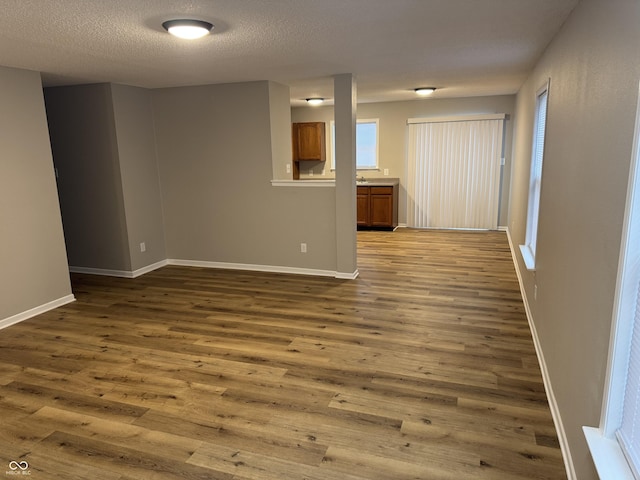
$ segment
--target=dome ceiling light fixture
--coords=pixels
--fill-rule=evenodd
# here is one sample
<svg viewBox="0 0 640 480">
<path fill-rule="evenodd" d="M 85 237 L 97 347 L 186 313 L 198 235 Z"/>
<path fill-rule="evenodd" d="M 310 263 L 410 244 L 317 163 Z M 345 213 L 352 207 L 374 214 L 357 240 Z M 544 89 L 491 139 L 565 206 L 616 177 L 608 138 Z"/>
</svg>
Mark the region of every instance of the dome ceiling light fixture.
<svg viewBox="0 0 640 480">
<path fill-rule="evenodd" d="M 324 102 L 324 98 L 317 97 L 313 97 L 311 98 L 307 98 L 306 100 L 308 104 L 315 106 L 322 104 Z"/>
<path fill-rule="evenodd" d="M 414 89 L 415 93 L 421 96 L 426 96 L 430 95 L 434 93 L 436 89 L 435 87 L 420 87 Z"/>
<path fill-rule="evenodd" d="M 209 34 L 214 27 L 214 25 L 206 21 L 190 19 L 176 19 L 174 20 L 169 20 L 162 23 L 163 28 L 172 35 L 180 38 L 189 40 L 201 38 Z"/>
</svg>

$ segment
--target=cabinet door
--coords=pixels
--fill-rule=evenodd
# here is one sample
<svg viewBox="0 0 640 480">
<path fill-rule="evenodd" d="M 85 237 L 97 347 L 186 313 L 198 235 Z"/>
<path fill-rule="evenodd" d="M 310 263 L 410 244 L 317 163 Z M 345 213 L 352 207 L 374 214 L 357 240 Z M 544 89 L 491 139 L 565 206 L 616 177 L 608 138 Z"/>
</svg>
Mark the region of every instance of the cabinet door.
<svg viewBox="0 0 640 480">
<path fill-rule="evenodd" d="M 357 187 L 357 226 L 369 226 L 369 187 Z"/>
<path fill-rule="evenodd" d="M 325 161 L 325 126 L 324 122 L 307 122 L 303 123 L 293 123 L 294 147 L 294 161 Z"/>
<path fill-rule="evenodd" d="M 370 222 L 371 226 L 380 227 L 393 227 L 393 209 L 394 205 L 393 200 L 393 187 L 371 187 L 369 206 L 370 212 Z"/>
</svg>

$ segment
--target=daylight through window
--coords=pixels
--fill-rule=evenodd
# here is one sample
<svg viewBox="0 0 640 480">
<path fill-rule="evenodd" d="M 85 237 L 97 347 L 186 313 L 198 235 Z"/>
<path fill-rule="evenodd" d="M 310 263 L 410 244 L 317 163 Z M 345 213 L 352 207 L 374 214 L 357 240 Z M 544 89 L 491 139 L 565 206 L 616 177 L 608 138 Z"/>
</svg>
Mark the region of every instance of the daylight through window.
<svg viewBox="0 0 640 480">
<path fill-rule="evenodd" d="M 531 270 L 535 269 L 535 260 L 537 245 L 539 211 L 542 181 L 542 172 L 547 112 L 549 81 L 537 92 L 536 101 L 536 107 L 534 125 L 530 179 L 526 233 L 525 245 L 521 245 L 520 247 L 526 267 Z"/>
<path fill-rule="evenodd" d="M 378 169 L 378 119 L 358 119 L 356 126 L 356 168 L 359 170 L 373 170 Z M 331 168 L 335 171 L 335 122 L 331 121 Z"/>
</svg>

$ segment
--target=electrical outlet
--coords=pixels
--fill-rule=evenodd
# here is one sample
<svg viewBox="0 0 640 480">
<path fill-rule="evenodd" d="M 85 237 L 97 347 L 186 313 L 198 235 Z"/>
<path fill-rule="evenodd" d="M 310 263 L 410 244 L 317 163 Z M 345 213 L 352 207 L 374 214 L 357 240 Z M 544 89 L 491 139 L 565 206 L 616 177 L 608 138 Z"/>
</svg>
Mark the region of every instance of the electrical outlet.
<svg viewBox="0 0 640 480">
<path fill-rule="evenodd" d="M 291 164 L 286 164 L 286 173 L 291 173 Z"/>
<path fill-rule="evenodd" d="M 301 253 L 307 253 L 307 244 L 305 243 L 301 243 L 300 245 L 300 249 Z"/>
<path fill-rule="evenodd" d="M 321 171 L 321 175 L 324 176 L 326 175 L 326 173 L 325 169 L 322 169 Z"/>
<path fill-rule="evenodd" d="M 386 176 L 390 175 L 389 174 L 389 169 L 385 168 L 383 171 L 383 174 Z"/>
<path fill-rule="evenodd" d="M 146 250 L 146 246 L 145 242 L 141 242 L 140 245 L 140 250 L 141 252 L 145 252 Z"/>
<path fill-rule="evenodd" d="M 309 177 L 313 177 L 314 173 L 312 169 L 309 169 L 308 174 Z"/>
</svg>

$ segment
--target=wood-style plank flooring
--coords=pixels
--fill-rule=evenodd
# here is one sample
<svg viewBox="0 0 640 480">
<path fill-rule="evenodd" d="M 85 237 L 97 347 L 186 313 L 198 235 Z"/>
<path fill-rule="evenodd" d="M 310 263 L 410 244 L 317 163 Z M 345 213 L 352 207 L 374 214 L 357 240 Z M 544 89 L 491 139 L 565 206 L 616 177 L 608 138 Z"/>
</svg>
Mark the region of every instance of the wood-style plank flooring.
<svg viewBox="0 0 640 480">
<path fill-rule="evenodd" d="M 72 275 L 76 302 L 0 331 L 0 476 L 27 466 L 32 479 L 100 480 L 181 479 L 257 480 L 566 479 L 565 472 L 505 234 L 402 230 L 395 232 L 358 232 L 360 278 L 353 280 L 168 266 L 133 280 L 85 275 Z"/>
</svg>

